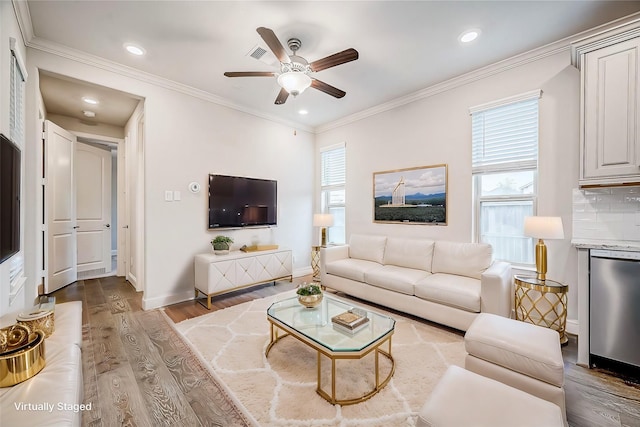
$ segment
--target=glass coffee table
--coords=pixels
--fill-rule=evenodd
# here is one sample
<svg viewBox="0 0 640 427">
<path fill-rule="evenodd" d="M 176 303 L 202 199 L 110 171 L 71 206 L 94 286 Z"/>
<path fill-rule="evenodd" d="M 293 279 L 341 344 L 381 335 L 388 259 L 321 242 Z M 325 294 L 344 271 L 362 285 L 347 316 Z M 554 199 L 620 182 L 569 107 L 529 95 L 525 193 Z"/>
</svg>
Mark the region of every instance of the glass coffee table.
<svg viewBox="0 0 640 427">
<path fill-rule="evenodd" d="M 270 341 L 266 349 L 266 356 L 279 340 L 290 335 L 317 351 L 317 393 L 332 404 L 348 405 L 362 402 L 372 397 L 388 384 L 395 370 L 395 363 L 391 353 L 391 338 L 394 332 L 395 320 L 387 316 L 354 305 L 336 298 L 325 293 L 321 304 L 314 308 L 306 308 L 299 303 L 296 296 L 272 304 L 267 311 L 267 318 L 271 326 Z M 360 359 L 375 351 L 374 388 L 361 395 L 343 399 L 336 398 L 336 360 Z M 335 328 L 331 320 L 332 317 L 353 309 L 358 310 L 369 318 L 367 325 L 353 333 Z M 330 393 L 322 389 L 321 364 L 323 355 L 331 360 L 331 389 Z M 389 374 L 381 381 L 379 357 L 380 353 L 391 362 Z M 387 350 L 381 349 L 384 344 Z"/>
</svg>

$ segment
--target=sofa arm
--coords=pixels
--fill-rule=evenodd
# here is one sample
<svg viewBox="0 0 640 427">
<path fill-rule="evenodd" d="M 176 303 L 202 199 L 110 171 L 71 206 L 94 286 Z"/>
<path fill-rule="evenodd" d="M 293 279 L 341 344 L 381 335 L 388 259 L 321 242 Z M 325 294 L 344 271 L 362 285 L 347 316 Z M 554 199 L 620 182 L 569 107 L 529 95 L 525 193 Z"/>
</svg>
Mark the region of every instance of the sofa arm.
<svg viewBox="0 0 640 427">
<path fill-rule="evenodd" d="M 511 315 L 512 304 L 513 300 L 512 271 L 510 263 L 501 261 L 495 261 L 481 276 L 481 312 L 491 313 L 509 318 Z"/>
<path fill-rule="evenodd" d="M 337 260 L 349 258 L 349 245 L 340 245 L 338 246 L 322 247 L 320 253 L 320 268 L 321 278 L 326 272 L 326 264 Z"/>
</svg>

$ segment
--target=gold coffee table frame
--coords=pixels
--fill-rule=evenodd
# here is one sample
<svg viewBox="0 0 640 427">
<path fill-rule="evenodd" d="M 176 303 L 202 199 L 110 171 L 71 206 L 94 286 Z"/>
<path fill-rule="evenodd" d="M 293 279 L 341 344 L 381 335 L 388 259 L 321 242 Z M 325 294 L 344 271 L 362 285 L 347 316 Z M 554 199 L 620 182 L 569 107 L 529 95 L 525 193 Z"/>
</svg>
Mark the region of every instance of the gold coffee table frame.
<svg viewBox="0 0 640 427">
<path fill-rule="evenodd" d="M 568 338 L 565 333 L 567 312 L 567 297 L 568 285 L 552 280 L 540 280 L 532 276 L 525 276 L 515 275 L 515 312 L 516 320 L 523 321 L 555 330 L 559 333 L 560 344 L 564 344 L 568 342 Z"/>
<path fill-rule="evenodd" d="M 330 403 L 346 406 L 363 402 L 369 399 L 377 393 L 388 384 L 395 371 L 395 362 L 391 352 L 392 336 L 394 332 L 393 328 L 358 351 L 334 351 L 306 336 L 301 332 L 290 326 L 268 315 L 267 318 L 270 323 L 270 341 L 264 353 L 267 357 L 271 349 L 278 341 L 287 336 L 292 336 L 317 351 L 317 385 L 316 392 Z M 375 385 L 373 389 L 360 396 L 346 399 L 336 399 L 336 360 L 348 360 L 361 359 L 371 352 L 375 352 Z M 331 361 L 331 395 L 322 389 L 321 368 L 322 356 L 328 357 Z M 380 354 L 387 358 L 391 363 L 389 374 L 381 382 L 379 358 Z M 386 344 L 387 350 L 381 349 Z M 280 329 L 285 334 L 279 334 Z"/>
</svg>

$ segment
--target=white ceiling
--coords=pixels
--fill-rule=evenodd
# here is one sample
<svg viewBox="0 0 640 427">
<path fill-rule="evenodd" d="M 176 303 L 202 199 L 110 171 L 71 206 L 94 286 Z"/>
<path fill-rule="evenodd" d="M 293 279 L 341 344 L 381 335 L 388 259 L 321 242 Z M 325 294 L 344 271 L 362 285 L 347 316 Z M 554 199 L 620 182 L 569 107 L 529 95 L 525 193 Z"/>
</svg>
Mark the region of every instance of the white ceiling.
<svg viewBox="0 0 640 427">
<path fill-rule="evenodd" d="M 291 121 L 313 128 L 396 99 L 479 68 L 570 36 L 621 17 L 640 11 L 640 1 L 277 1 L 30 1 L 28 3 L 34 37 L 30 44 L 36 47 L 40 41 L 46 40 L 202 90 L 241 108 L 280 120 Z M 346 91 L 347 95 L 340 100 L 311 88 L 295 99 L 291 96 L 285 105 L 273 105 L 279 89 L 274 77 L 228 78 L 223 76 L 224 71 L 275 71 L 276 67 L 246 56 L 257 44 L 269 50 L 255 30 L 261 26 L 271 28 L 285 47 L 288 38 L 297 37 L 303 42 L 298 54 L 311 61 L 354 47 L 360 54 L 359 60 L 315 73 L 314 77 Z M 78 104 L 63 107 L 78 114 L 84 107 L 71 91 L 51 91 L 43 96 L 49 113 L 61 107 L 65 96 Z M 468 28 L 481 29 L 481 37 L 468 45 L 461 45 L 456 38 Z M 123 50 L 125 42 L 140 44 L 148 53 L 143 57 L 134 57 Z M 305 116 L 298 115 L 298 109 L 306 109 L 310 113 Z"/>
</svg>

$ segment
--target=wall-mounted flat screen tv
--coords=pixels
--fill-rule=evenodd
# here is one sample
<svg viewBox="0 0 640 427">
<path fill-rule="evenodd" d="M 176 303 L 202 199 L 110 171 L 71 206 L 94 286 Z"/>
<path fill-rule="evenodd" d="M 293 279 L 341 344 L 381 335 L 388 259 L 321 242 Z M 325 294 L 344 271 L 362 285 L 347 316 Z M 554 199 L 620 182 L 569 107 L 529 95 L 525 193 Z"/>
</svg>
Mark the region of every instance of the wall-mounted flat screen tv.
<svg viewBox="0 0 640 427">
<path fill-rule="evenodd" d="M 20 195 L 21 173 L 21 153 L 18 147 L 14 144 L 6 137 L 0 134 L 0 264 L 4 261 L 16 253 L 20 250 Z"/>
<path fill-rule="evenodd" d="M 263 226 L 272 226 L 277 225 L 277 181 L 272 180 L 233 176 L 209 174 L 209 229 Z"/>
</svg>

